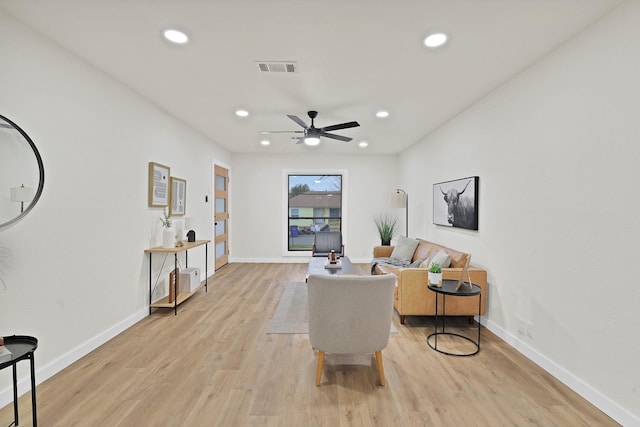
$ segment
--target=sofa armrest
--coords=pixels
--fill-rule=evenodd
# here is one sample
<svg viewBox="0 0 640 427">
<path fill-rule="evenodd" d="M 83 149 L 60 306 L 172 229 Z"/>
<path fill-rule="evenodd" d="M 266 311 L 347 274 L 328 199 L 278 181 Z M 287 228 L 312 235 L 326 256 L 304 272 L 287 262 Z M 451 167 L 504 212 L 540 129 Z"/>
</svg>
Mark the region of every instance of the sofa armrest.
<svg viewBox="0 0 640 427">
<path fill-rule="evenodd" d="M 390 257 L 393 251 L 394 247 L 395 246 L 375 246 L 373 250 L 373 258 L 379 258 Z"/>
</svg>

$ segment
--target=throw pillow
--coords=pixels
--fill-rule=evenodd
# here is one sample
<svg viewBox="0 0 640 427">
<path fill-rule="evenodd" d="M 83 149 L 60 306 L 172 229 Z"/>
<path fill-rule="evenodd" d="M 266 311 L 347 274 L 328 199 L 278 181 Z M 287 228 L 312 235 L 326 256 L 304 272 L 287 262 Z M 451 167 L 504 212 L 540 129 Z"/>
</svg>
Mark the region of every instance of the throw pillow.
<svg viewBox="0 0 640 427">
<path fill-rule="evenodd" d="M 425 259 L 419 259 L 413 262 L 409 265 L 409 268 L 421 268 L 421 265 L 427 260 Z"/>
<path fill-rule="evenodd" d="M 446 251 L 442 250 L 439 251 L 439 252 L 434 255 L 430 262 L 429 267 L 430 267 L 432 263 L 438 263 L 441 267 L 442 268 L 446 268 L 450 267 L 451 261 L 451 257 Z"/>
<path fill-rule="evenodd" d="M 420 268 L 429 268 L 430 266 L 430 258 L 427 257 L 427 258 L 422 261 L 419 267 Z"/>
<path fill-rule="evenodd" d="M 391 257 L 397 259 L 410 262 L 417 247 L 419 243 L 417 239 L 412 239 L 402 236 L 400 236 L 397 243 L 394 248 L 392 252 Z"/>
</svg>

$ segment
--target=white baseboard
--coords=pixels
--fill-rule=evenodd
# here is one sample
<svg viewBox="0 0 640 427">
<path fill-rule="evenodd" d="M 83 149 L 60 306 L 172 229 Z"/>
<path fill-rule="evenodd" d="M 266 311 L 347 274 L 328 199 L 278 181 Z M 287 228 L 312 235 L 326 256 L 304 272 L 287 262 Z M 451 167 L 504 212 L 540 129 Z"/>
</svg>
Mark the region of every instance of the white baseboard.
<svg viewBox="0 0 640 427">
<path fill-rule="evenodd" d="M 584 398 L 617 422 L 624 426 L 640 426 L 640 418 L 614 402 L 612 400 L 578 378 L 570 372 L 558 365 L 520 340 L 515 336 L 494 323 L 483 318 L 481 324 L 512 347 Z"/>
<path fill-rule="evenodd" d="M 94 337 L 90 340 L 73 349 L 56 360 L 41 368 L 38 368 L 37 361 L 37 352 L 34 354 L 36 362 L 36 386 L 43 382 L 78 360 L 149 315 L 149 308 L 144 308 L 100 334 Z M 6 389 L 0 391 L 0 407 L 4 407 L 13 401 L 13 391 L 11 386 Z M 19 396 L 31 390 L 30 375 L 18 380 L 18 394 Z M 28 362 L 22 361 L 18 364 L 24 363 L 28 366 Z"/>
</svg>

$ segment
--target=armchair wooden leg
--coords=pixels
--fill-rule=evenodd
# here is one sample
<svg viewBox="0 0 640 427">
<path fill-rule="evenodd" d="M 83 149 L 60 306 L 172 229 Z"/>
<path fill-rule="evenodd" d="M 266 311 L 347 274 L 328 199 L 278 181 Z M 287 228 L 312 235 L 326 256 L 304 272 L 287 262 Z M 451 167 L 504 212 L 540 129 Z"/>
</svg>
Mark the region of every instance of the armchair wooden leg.
<svg viewBox="0 0 640 427">
<path fill-rule="evenodd" d="M 375 351 L 376 362 L 377 364 L 380 381 L 381 386 L 385 387 L 385 380 L 383 364 L 382 355 L 381 351 L 377 351 L 376 353 Z"/>
<path fill-rule="evenodd" d="M 318 355 L 317 369 L 316 376 L 316 386 L 320 386 L 322 374 L 323 364 L 324 360 L 325 352 L 319 350 Z"/>
</svg>

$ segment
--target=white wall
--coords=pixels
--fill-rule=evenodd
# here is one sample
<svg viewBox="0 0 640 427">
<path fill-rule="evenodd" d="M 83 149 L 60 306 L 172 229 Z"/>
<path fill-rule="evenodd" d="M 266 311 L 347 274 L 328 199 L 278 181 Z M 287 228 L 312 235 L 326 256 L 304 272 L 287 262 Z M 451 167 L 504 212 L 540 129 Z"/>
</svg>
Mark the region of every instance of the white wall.
<svg viewBox="0 0 640 427">
<path fill-rule="evenodd" d="M 640 37 L 640 2 L 629 2 L 489 95 L 400 157 L 401 181 L 421 199 L 411 221 L 416 234 L 472 254 L 472 262 L 489 270 L 489 302 L 486 319 L 489 327 L 625 425 L 640 425 L 640 371 L 637 367 L 640 288 L 636 284 L 637 245 L 640 240 L 638 221 L 640 193 L 634 188 L 640 180 L 640 142 L 640 98 L 638 41 Z M 469 176 L 479 175 L 479 230 L 473 233 L 432 225 L 432 183 Z M 517 331 L 521 320 L 532 324 L 532 338 Z"/>
<path fill-rule="evenodd" d="M 283 170 L 310 171 L 314 173 L 324 170 L 347 170 L 345 210 L 348 216 L 344 226 L 345 253 L 354 261 L 370 262 L 373 246 L 381 243 L 372 217 L 379 212 L 394 212 L 389 208 L 390 196 L 397 186 L 397 156 L 379 155 L 347 155 L 333 156 L 324 154 L 294 155 L 233 154 L 233 175 L 230 182 L 231 196 L 231 237 L 230 256 L 233 262 L 307 262 L 309 257 L 288 257 L 283 254 L 283 242 L 286 242 L 287 230 L 282 221 L 287 211 L 282 198 L 287 190 L 286 183 L 283 179 Z M 404 210 L 398 214 L 403 218 Z"/>
<path fill-rule="evenodd" d="M 39 148 L 45 167 L 45 185 L 42 197 L 31 213 L 19 222 L 0 231 L 0 248 L 8 248 L 7 267 L 0 272 L 7 288 L 0 285 L 0 335 L 24 334 L 36 336 L 40 341 L 36 356 L 39 382 L 148 313 L 148 261 L 143 252 L 146 248 L 160 244 L 160 208 L 147 208 L 148 162 L 154 161 L 171 166 L 171 174 L 187 180 L 187 213 L 195 219 L 201 239 L 211 235 L 212 203 L 204 203 L 204 196 L 211 193 L 212 159 L 229 162 L 229 154 L 214 143 L 177 121 L 111 78 L 42 38 L 0 11 L 0 112 L 21 126 Z M 10 369 L 0 373 L 0 407 L 9 401 Z M 204 249 L 199 248 L 189 257 L 190 265 L 204 269 Z"/>
</svg>

